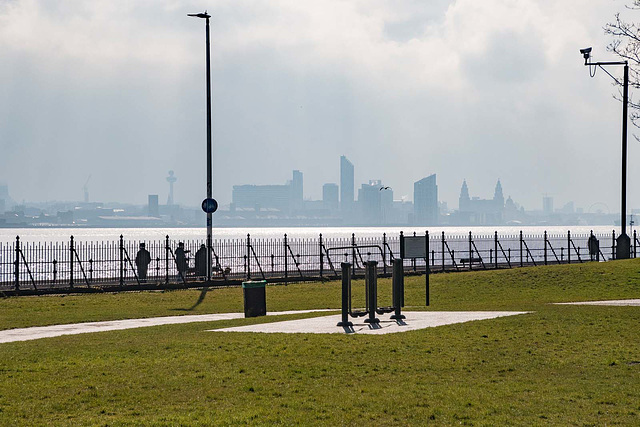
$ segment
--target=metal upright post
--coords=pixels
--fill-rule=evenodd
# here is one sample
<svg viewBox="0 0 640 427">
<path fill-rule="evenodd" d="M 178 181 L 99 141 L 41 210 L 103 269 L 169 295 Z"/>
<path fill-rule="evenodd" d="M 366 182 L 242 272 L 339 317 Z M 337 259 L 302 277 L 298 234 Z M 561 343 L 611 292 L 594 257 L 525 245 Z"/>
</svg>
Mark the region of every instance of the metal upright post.
<svg viewBox="0 0 640 427">
<path fill-rule="evenodd" d="M 495 269 L 498 269 L 498 233 L 499 232 L 495 231 L 494 236 L 494 255 L 495 253 L 494 263 Z"/>
<path fill-rule="evenodd" d="M 470 271 L 474 268 L 472 266 L 473 262 L 472 241 L 472 233 L 470 230 L 469 233 L 468 245 L 469 259 L 469 269 Z"/>
<path fill-rule="evenodd" d="M 401 314 L 401 309 L 404 304 L 403 298 L 404 290 L 403 259 L 394 259 L 393 263 L 392 278 L 392 296 L 394 311 L 396 312 L 389 318 L 396 320 L 400 320 L 406 318 L 405 316 Z"/>
<path fill-rule="evenodd" d="M 70 248 L 69 252 L 70 260 L 69 259 L 70 265 L 70 280 L 69 284 L 71 288 L 74 286 L 74 237 L 70 235 Z"/>
<path fill-rule="evenodd" d="M 349 311 L 349 294 L 351 283 L 351 277 L 350 272 L 351 264 L 347 263 L 341 263 L 342 283 L 342 300 L 341 321 L 336 325 L 343 327 L 352 327 L 353 323 L 349 321 L 348 317 Z"/>
<path fill-rule="evenodd" d="M 547 232 L 545 229 L 544 234 L 544 248 L 543 252 L 544 260 L 544 265 L 547 265 Z"/>
<path fill-rule="evenodd" d="M 122 286 L 124 285 L 124 249 L 123 236 L 122 234 L 120 235 L 119 246 L 120 276 L 119 285 Z"/>
<path fill-rule="evenodd" d="M 430 232 L 426 231 L 426 279 L 425 277 L 426 283 L 425 282 L 426 290 L 426 306 L 430 306 L 430 273 L 429 256 L 430 238 L 429 233 Z M 403 284 L 403 288 L 402 301 L 404 306 L 404 282 Z"/>
<path fill-rule="evenodd" d="M 319 236 L 319 260 L 320 264 L 319 269 L 319 274 L 321 280 L 323 277 L 323 246 L 322 233 L 320 233 Z"/>
<path fill-rule="evenodd" d="M 365 264 L 365 279 L 367 292 L 368 312 L 369 316 L 364 323 L 377 324 L 381 321 L 376 317 L 377 303 L 377 261 L 367 261 Z"/>
<path fill-rule="evenodd" d="M 288 275 L 288 252 L 287 254 L 288 246 L 287 239 L 287 235 L 285 232 L 284 237 L 284 242 L 283 240 L 284 246 L 284 253 L 285 279 L 285 283 L 287 283 Z"/>
<path fill-rule="evenodd" d="M 612 259 L 617 259 L 616 252 L 616 245 L 615 230 L 612 230 L 612 246 L 611 244 Z"/>
<path fill-rule="evenodd" d="M 165 244 L 165 283 L 168 284 L 169 282 L 169 253 L 170 249 L 169 242 L 169 237 L 170 236 L 166 235 Z"/>
<path fill-rule="evenodd" d="M 571 262 L 571 235 L 570 230 L 568 230 L 567 235 L 567 263 L 570 264 Z"/>
<path fill-rule="evenodd" d="M 210 60 L 210 36 L 209 17 L 205 11 L 206 19 L 206 80 L 207 102 L 207 185 L 206 190 L 208 199 L 212 199 L 212 146 L 211 91 Z M 212 213 L 208 211 L 207 216 L 207 281 L 210 282 L 212 275 Z"/>
<path fill-rule="evenodd" d="M 20 290 L 19 289 L 19 270 L 20 248 L 20 240 L 19 236 L 16 236 L 15 254 L 14 269 L 15 280 L 15 284 L 14 286 L 16 291 Z"/>
<path fill-rule="evenodd" d="M 251 280 L 251 271 L 250 269 L 251 259 L 250 255 L 251 255 L 250 249 L 251 251 L 250 240 L 250 235 L 248 232 L 247 237 L 246 243 L 246 247 L 247 253 L 246 251 L 247 261 L 247 280 Z"/>
<path fill-rule="evenodd" d="M 352 242 L 351 240 L 352 248 L 352 267 L 353 265 L 352 272 L 352 277 L 356 278 L 355 277 L 355 272 L 357 264 L 356 263 L 356 250 L 355 233 L 352 233 Z"/>
<path fill-rule="evenodd" d="M 636 230 L 633 230 L 633 258 L 636 258 L 636 243 L 637 241 Z"/>
<path fill-rule="evenodd" d="M 382 254 L 383 269 L 383 273 L 385 276 L 387 272 L 386 257 L 386 233 L 383 233 L 383 237 Z"/>
<path fill-rule="evenodd" d="M 446 232 L 442 231 L 441 248 L 441 256 L 442 268 L 442 272 L 445 272 L 445 233 Z"/>
<path fill-rule="evenodd" d="M 520 267 L 523 267 L 523 234 L 521 230 L 519 234 L 520 250 Z"/>
</svg>

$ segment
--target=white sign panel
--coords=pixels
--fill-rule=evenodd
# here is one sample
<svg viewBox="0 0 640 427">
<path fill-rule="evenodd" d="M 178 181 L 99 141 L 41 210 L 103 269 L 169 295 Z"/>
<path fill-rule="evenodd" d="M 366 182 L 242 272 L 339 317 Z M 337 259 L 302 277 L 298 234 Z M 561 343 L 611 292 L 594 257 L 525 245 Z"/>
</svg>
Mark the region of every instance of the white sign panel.
<svg viewBox="0 0 640 427">
<path fill-rule="evenodd" d="M 426 247 L 426 236 L 404 236 L 403 241 L 404 241 L 403 250 L 403 258 L 407 259 L 412 258 L 427 258 Z"/>
</svg>

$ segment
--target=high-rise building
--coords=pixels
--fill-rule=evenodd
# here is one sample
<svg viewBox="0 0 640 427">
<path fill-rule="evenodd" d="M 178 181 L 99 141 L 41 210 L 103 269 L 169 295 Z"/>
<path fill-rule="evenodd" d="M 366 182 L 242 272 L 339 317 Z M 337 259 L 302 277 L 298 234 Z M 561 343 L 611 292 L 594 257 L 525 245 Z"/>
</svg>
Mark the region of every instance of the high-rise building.
<svg viewBox="0 0 640 427">
<path fill-rule="evenodd" d="M 298 170 L 294 170 L 293 173 L 292 180 L 290 184 L 291 192 L 291 197 L 292 207 L 300 208 L 303 200 L 303 176 L 302 172 Z"/>
<path fill-rule="evenodd" d="M 416 225 L 434 225 L 438 223 L 439 210 L 438 207 L 438 190 L 436 182 L 436 175 L 433 174 L 414 183 L 414 221 Z M 465 182 L 465 186 L 463 189 L 467 187 Z"/>
<path fill-rule="evenodd" d="M 354 166 L 344 155 L 340 157 L 340 208 L 345 213 L 353 211 L 354 201 Z"/>
<path fill-rule="evenodd" d="M 148 195 L 148 215 L 151 217 L 159 217 L 159 200 L 158 195 L 150 195 L 152 194 Z"/>
<path fill-rule="evenodd" d="M 545 214 L 549 214 L 553 213 L 554 208 L 553 207 L 553 197 L 551 196 L 547 195 L 543 196 L 543 211 Z"/>
<path fill-rule="evenodd" d="M 381 180 L 370 180 L 368 184 L 362 184 L 361 188 L 358 191 L 359 222 L 366 225 L 379 225 L 382 221 L 382 216 L 381 189 L 383 188 Z"/>
<path fill-rule="evenodd" d="M 331 210 L 337 210 L 339 203 L 339 186 L 334 183 L 327 183 L 323 185 L 323 203 L 325 208 Z"/>
</svg>

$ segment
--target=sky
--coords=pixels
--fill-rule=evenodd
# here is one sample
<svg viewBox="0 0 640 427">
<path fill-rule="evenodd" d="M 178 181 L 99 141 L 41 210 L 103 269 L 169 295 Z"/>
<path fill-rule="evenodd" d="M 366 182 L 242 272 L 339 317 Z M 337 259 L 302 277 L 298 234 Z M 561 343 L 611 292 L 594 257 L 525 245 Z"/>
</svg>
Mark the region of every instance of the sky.
<svg viewBox="0 0 640 427">
<path fill-rule="evenodd" d="M 355 166 L 356 186 L 375 178 L 392 187 L 395 199 L 413 200 L 413 182 L 436 173 L 440 200 L 456 209 L 462 180 L 466 179 L 471 196 L 491 198 L 498 178 L 505 193 L 527 209 L 541 209 L 543 195 L 553 196 L 556 208 L 570 201 L 585 209 L 620 212 L 621 110 L 611 78 L 600 71 L 591 79 L 578 49 L 592 45 L 595 60 L 617 59 L 605 50 L 611 39 L 602 29 L 619 11 L 629 20 L 640 21 L 640 11 L 627 11 L 623 0 L 451 0 L 269 0 L 218 0 L 211 3 L 179 0 L 95 1 L 0 0 L 0 178 L 16 201 L 81 200 L 86 179 L 92 201 L 146 204 L 147 194 L 159 194 L 162 204 L 168 197 L 167 171 L 176 171 L 175 203 L 197 207 L 206 194 L 205 21 L 185 16 L 206 9 L 211 15 L 213 123 L 213 194 L 222 205 L 230 203 L 233 184 L 284 184 L 296 168 L 304 173 L 304 198 L 320 199 L 324 182 L 339 183 L 339 156 L 346 155 Z M 630 126 L 628 208 L 640 208 L 640 144 L 630 135 L 637 130 Z M 622 77 L 621 67 L 609 71 Z"/>
</svg>

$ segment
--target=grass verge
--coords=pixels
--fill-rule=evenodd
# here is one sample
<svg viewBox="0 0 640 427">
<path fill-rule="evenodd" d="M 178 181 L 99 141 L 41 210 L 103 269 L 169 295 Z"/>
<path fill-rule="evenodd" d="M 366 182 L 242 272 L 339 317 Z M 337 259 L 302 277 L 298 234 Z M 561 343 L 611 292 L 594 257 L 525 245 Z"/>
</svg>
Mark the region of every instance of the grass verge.
<svg viewBox="0 0 640 427">
<path fill-rule="evenodd" d="M 640 262 L 630 261 L 439 275 L 432 276 L 432 310 L 505 310 L 534 311 L 526 315 L 378 336 L 300 335 L 204 332 L 208 329 L 274 320 L 265 318 L 165 326 L 63 337 L 0 345 L 0 424 L 122 425 L 137 424 L 360 424 L 367 421 L 388 424 L 563 424 L 640 424 L 640 347 L 637 330 L 640 307 L 556 306 L 548 302 L 640 297 Z M 184 291 L 80 296 L 11 298 L 0 300 L 0 329 L 82 321 L 243 310 L 241 288 L 212 290 L 200 305 L 189 311 L 199 297 L 198 291 Z M 267 297 L 269 311 L 316 308 L 339 308 L 339 282 L 268 287 Z M 406 304 L 420 306 L 424 298 L 424 277 L 407 278 Z M 389 297 L 389 281 L 380 281 L 381 301 Z"/>
</svg>

